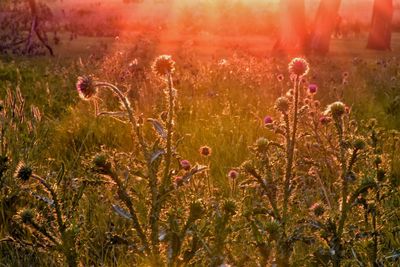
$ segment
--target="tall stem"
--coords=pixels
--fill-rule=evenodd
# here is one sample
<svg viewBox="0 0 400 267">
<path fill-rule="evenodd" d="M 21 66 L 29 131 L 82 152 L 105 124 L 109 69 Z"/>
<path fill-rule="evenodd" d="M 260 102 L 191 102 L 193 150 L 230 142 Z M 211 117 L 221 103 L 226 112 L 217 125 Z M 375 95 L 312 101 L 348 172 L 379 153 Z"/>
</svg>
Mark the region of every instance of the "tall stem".
<svg viewBox="0 0 400 267">
<path fill-rule="evenodd" d="M 290 184 L 292 176 L 292 171 L 295 153 L 294 153 L 296 142 L 296 138 L 298 119 L 298 110 L 299 94 L 299 90 L 301 78 L 297 76 L 294 81 L 294 95 L 293 118 L 293 122 L 291 136 L 290 138 L 290 126 L 287 133 L 287 159 L 285 175 L 284 188 L 283 215 L 282 213 L 283 224 L 285 224 L 287 219 L 287 215 L 288 205 L 290 194 Z"/>
</svg>

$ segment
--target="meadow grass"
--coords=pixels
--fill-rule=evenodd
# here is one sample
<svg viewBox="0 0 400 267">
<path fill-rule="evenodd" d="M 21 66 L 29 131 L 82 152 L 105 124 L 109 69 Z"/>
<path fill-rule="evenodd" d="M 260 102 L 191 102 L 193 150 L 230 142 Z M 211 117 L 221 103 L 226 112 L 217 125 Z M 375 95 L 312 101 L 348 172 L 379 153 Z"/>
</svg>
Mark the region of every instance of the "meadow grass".
<svg viewBox="0 0 400 267">
<path fill-rule="evenodd" d="M 143 47 L 144 53 L 130 50 L 129 43 L 114 46 L 114 39 L 81 38 L 71 44 L 66 41 L 57 48 L 59 56 L 55 58 L 19 58 L 5 57 L 0 62 L 0 99 L 4 99 L 7 87 L 12 91 L 19 87 L 27 103 L 26 108 L 33 104 L 39 108 L 43 116 L 39 145 L 29 158 L 42 171 L 64 163 L 69 176 L 74 177 L 87 176 L 85 159 L 104 148 L 124 152 L 130 152 L 135 145 L 129 137 L 130 127 L 108 117 L 95 118 L 93 105 L 80 101 L 75 89 L 76 78 L 83 74 L 91 74 L 116 84 L 128 92 L 131 101 L 144 117 L 157 117 L 164 107 L 160 82 L 155 82 L 147 63 L 143 65 L 143 77 L 121 74 L 133 57 L 136 52 L 140 64 L 142 54 L 150 53 L 154 56 L 166 49 L 176 52 L 177 69 L 174 81 L 179 97 L 177 104 L 177 132 L 185 144 L 178 148 L 182 157 L 211 167 L 208 174 L 213 183 L 226 197 L 231 194 L 227 174 L 230 170 L 239 167 L 249 156 L 249 147 L 260 137 L 274 138 L 272 133 L 265 129 L 263 119 L 267 114 L 274 118 L 278 116 L 274 108 L 275 99 L 292 87 L 286 67 L 290 59 L 283 57 L 260 57 L 260 42 L 245 51 L 239 50 L 232 54 L 225 53 L 213 55 L 197 55 L 195 50 L 215 51 L 202 45 L 190 51 L 181 51 L 173 40 L 166 40 L 170 47 L 158 43 L 155 47 Z M 350 41 L 334 40 L 332 56 L 324 58 L 309 56 L 311 70 L 306 82 L 318 84 L 318 98 L 324 106 L 336 100 L 341 100 L 351 107 L 351 112 L 360 120 L 376 117 L 381 126 L 391 129 L 400 129 L 400 74 L 399 70 L 400 58 L 396 58 L 396 52 L 382 53 L 361 50 L 365 43 L 364 39 Z M 116 231 L 123 231 L 125 223 L 115 215 L 110 215 L 108 202 L 101 203 L 113 193 L 96 191 L 87 194 L 81 208 L 88 217 L 88 228 L 97 227 L 107 233 L 110 219 L 116 221 Z M 86 264 L 91 264 L 90 254 L 97 259 L 107 258 L 103 255 L 98 255 L 100 249 L 85 247 Z M 120 264 L 128 264 L 132 259 L 116 247 L 114 256 Z M 203 144 L 212 147 L 212 155 L 206 159 L 199 154 L 198 150 Z M 90 236 L 90 230 L 84 238 L 104 245 L 104 236 Z M 119 103 L 100 103 L 105 110 L 114 107 Z M 104 100 L 112 97 L 106 93 L 101 95 Z M 399 51 L 397 40 L 392 50 Z M 278 81 L 278 75 L 283 75 L 283 81 Z M 9 255 L 10 259 L 20 257 L 15 255 Z M 147 127 L 145 131 L 150 132 L 152 127 Z M 398 40 L 400 35 L 395 35 L 394 39 Z M 46 259 L 49 266 L 52 260 Z M 122 50 L 123 56 L 117 54 Z M 16 265 L 25 265 L 21 262 Z"/>
</svg>

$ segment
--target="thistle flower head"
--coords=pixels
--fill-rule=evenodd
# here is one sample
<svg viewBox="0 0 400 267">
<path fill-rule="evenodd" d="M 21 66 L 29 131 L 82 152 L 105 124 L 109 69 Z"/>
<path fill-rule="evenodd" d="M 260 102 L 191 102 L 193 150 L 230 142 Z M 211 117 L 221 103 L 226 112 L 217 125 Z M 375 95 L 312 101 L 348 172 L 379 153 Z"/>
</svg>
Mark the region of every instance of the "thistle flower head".
<svg viewBox="0 0 400 267">
<path fill-rule="evenodd" d="M 225 200 L 224 204 L 223 205 L 223 210 L 224 210 L 226 214 L 231 215 L 237 214 L 236 213 L 236 203 L 232 200 Z"/>
<path fill-rule="evenodd" d="M 277 79 L 280 83 L 281 82 L 284 80 L 284 76 L 281 74 L 280 73 L 277 77 Z"/>
<path fill-rule="evenodd" d="M 364 149 L 366 145 L 365 141 L 363 139 L 359 138 L 355 140 L 354 143 L 354 148 L 360 150 Z"/>
<path fill-rule="evenodd" d="M 102 153 L 96 155 L 93 160 L 93 164 L 95 167 L 97 169 L 103 172 L 108 172 L 111 168 L 111 163 L 109 162 L 107 157 L 106 154 Z"/>
<path fill-rule="evenodd" d="M 158 57 L 157 57 L 153 63 L 152 68 L 153 72 L 156 74 L 160 76 L 164 76 L 173 73 L 175 69 L 175 63 L 170 55 L 162 55 Z"/>
<path fill-rule="evenodd" d="M 324 125 L 329 124 L 327 123 L 331 122 L 331 118 L 327 116 L 321 116 L 319 119 L 320 123 Z"/>
<path fill-rule="evenodd" d="M 34 217 L 34 211 L 31 209 L 26 209 L 22 210 L 19 214 L 20 218 L 21 218 L 22 222 L 26 224 L 32 222 Z"/>
<path fill-rule="evenodd" d="M 233 180 L 237 179 L 239 176 L 239 175 L 238 171 L 234 170 L 230 170 L 228 173 L 228 177 Z"/>
<path fill-rule="evenodd" d="M 201 148 L 200 146 L 199 152 L 201 155 L 207 157 L 211 155 L 212 151 L 212 149 L 210 147 L 206 146 L 202 146 Z"/>
<path fill-rule="evenodd" d="M 259 152 L 263 152 L 267 150 L 268 146 L 268 139 L 264 138 L 265 137 L 260 137 L 262 138 L 257 139 L 256 144 L 257 149 Z"/>
<path fill-rule="evenodd" d="M 346 105 L 339 101 L 333 103 L 328 106 L 325 112 L 325 114 L 329 114 L 332 115 L 333 118 L 339 118 L 346 113 Z"/>
<path fill-rule="evenodd" d="M 307 61 L 303 58 L 294 58 L 289 64 L 289 72 L 299 77 L 306 76 L 309 71 L 309 65 Z"/>
<path fill-rule="evenodd" d="M 31 168 L 23 162 L 20 162 L 17 166 L 16 171 L 15 169 L 14 177 L 19 179 L 23 181 L 28 181 L 31 177 L 33 172 Z"/>
<path fill-rule="evenodd" d="M 187 160 L 181 160 L 180 162 L 180 166 L 183 167 L 181 168 L 187 171 L 191 169 L 191 163 Z"/>
<path fill-rule="evenodd" d="M 183 186 L 184 181 L 182 176 L 176 176 L 175 175 L 174 180 L 175 187 L 178 187 Z"/>
<path fill-rule="evenodd" d="M 308 92 L 311 94 L 315 94 L 317 92 L 318 88 L 319 87 L 315 84 L 310 84 L 308 87 Z"/>
<path fill-rule="evenodd" d="M 264 119 L 264 123 L 265 125 L 269 125 L 273 123 L 273 120 L 271 116 L 265 116 Z"/>
<path fill-rule="evenodd" d="M 289 109 L 289 99 L 286 97 L 280 97 L 276 100 L 275 107 L 276 109 L 283 113 L 286 113 Z"/>
<path fill-rule="evenodd" d="M 76 88 L 80 97 L 84 100 L 88 100 L 97 93 L 97 91 L 94 85 L 94 82 L 92 77 L 90 76 L 81 76 L 77 78 Z"/>
</svg>

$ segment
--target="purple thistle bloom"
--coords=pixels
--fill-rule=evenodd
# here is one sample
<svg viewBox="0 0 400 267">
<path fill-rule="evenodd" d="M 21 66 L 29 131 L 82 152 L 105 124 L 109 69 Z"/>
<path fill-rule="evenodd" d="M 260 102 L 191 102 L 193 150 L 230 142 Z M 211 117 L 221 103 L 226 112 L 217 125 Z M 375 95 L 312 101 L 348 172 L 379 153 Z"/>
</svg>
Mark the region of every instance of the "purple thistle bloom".
<svg viewBox="0 0 400 267">
<path fill-rule="evenodd" d="M 319 87 L 315 84 L 311 84 L 308 86 L 308 90 L 310 94 L 315 94 L 317 92 L 318 88 Z"/>
<path fill-rule="evenodd" d="M 182 160 L 181 159 L 180 164 L 182 168 L 183 169 L 187 171 L 191 169 L 191 165 L 189 161 L 187 160 Z"/>
<path fill-rule="evenodd" d="M 237 179 L 239 177 L 239 173 L 235 170 L 230 170 L 228 174 L 228 177 L 232 179 L 233 180 Z"/>
<path fill-rule="evenodd" d="M 264 119 L 264 124 L 267 125 L 274 123 L 273 122 L 273 120 L 271 116 L 266 116 Z"/>
</svg>

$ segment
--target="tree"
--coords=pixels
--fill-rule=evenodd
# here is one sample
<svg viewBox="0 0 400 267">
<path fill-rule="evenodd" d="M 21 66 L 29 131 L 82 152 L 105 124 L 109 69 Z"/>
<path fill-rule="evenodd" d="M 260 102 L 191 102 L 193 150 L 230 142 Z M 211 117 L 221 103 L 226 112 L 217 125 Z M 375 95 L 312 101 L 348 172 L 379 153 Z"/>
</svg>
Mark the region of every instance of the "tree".
<svg viewBox="0 0 400 267">
<path fill-rule="evenodd" d="M 7 0 L 1 4 L 4 9 L 3 15 L 0 19 L 0 53 L 9 53 L 29 55 L 33 54 L 46 53 L 42 50 L 46 48 L 53 57 L 54 54 L 52 48 L 47 42 L 45 33 L 46 33 L 45 29 L 42 25 L 52 17 L 51 11 L 47 5 L 40 3 L 39 4 L 34 0 L 21 0 L 11 1 Z"/>
<path fill-rule="evenodd" d="M 280 5 L 280 26 L 278 39 L 275 44 L 273 48 L 274 51 L 283 53 L 292 52 L 302 52 L 306 49 L 307 33 L 306 29 L 305 8 L 305 4 L 304 0 L 281 0 Z"/>
<path fill-rule="evenodd" d="M 367 47 L 368 49 L 383 50 L 391 50 L 391 33 L 392 29 L 391 28 L 392 24 L 393 12 L 393 0 L 375 0 L 374 2 L 372 19 L 371 24 Z"/>
<path fill-rule="evenodd" d="M 311 46 L 312 50 L 320 54 L 325 54 L 329 52 L 330 43 L 331 37 L 333 31 L 337 25 L 339 16 L 338 14 L 341 2 L 341 0 L 321 0 L 316 16 L 313 29 Z"/>
</svg>

